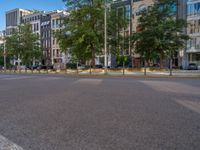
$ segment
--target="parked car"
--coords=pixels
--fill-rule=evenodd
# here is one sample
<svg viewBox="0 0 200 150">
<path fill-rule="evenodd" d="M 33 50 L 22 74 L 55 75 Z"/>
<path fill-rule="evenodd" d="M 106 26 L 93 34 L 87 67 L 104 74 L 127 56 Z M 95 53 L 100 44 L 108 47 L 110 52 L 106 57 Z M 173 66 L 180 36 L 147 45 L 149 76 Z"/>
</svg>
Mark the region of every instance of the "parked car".
<svg viewBox="0 0 200 150">
<path fill-rule="evenodd" d="M 198 70 L 198 68 L 197 64 L 193 63 L 190 63 L 188 66 L 188 70 Z"/>
<path fill-rule="evenodd" d="M 47 65 L 41 65 L 37 66 L 37 69 L 53 69 L 53 66 L 51 65 L 45 66 Z"/>
<path fill-rule="evenodd" d="M 78 69 L 85 69 L 87 67 L 85 65 L 82 65 L 78 66 Z"/>
<path fill-rule="evenodd" d="M 99 69 L 104 67 L 101 65 L 94 65 L 96 66 L 94 67 Z"/>
<path fill-rule="evenodd" d="M 41 65 L 37 64 L 33 65 L 26 65 L 26 68 L 32 70 L 32 69 L 35 70 L 35 69 L 39 69 Z"/>
<path fill-rule="evenodd" d="M 20 65 L 22 66 L 18 66 L 18 69 L 24 70 L 28 68 L 24 65 Z"/>
</svg>

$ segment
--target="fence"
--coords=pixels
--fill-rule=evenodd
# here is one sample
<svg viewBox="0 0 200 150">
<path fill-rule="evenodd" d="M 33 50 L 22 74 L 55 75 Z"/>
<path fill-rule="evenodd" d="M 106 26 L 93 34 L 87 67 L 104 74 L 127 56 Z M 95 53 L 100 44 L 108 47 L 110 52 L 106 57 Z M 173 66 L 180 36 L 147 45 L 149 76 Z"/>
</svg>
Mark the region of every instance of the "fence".
<svg viewBox="0 0 200 150">
<path fill-rule="evenodd" d="M 79 75 L 145 75 L 145 68 L 108 68 L 109 69 L 98 68 L 76 69 L 66 69 L 62 70 L 48 69 L 17 69 L 9 68 L 11 69 L 3 70 L 5 69 L 0 69 L 0 72 L 5 73 L 9 73 L 28 74 L 58 74 Z M 152 68 L 146 68 L 146 74 L 153 75 L 151 74 L 158 75 L 169 75 L 169 71 L 168 69 Z M 178 70 L 174 70 L 175 72 Z"/>
</svg>

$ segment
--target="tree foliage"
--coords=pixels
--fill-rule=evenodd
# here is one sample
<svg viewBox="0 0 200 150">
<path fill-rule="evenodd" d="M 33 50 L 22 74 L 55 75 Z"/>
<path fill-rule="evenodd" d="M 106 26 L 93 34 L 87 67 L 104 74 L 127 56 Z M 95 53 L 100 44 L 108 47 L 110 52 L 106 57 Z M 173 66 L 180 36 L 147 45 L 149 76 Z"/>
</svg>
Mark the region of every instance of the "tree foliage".
<svg viewBox="0 0 200 150">
<path fill-rule="evenodd" d="M 76 1 L 72 1 L 68 0 L 70 1 L 65 1 L 66 7 L 70 10 L 70 14 L 66 19 L 65 17 L 64 22 L 65 28 L 58 32 L 57 32 L 56 36 L 63 51 L 69 51 L 73 56 L 79 60 L 79 61 L 84 62 L 91 60 L 92 60 L 92 62 L 93 66 L 95 62 L 95 58 L 96 54 L 100 53 L 103 46 L 103 26 L 104 22 L 103 17 L 104 17 L 102 1 L 101 0 L 87 1 L 78 0 Z"/>
<path fill-rule="evenodd" d="M 175 9 L 176 4 L 176 0 L 161 0 L 160 2 L 150 7 L 141 13 L 141 17 L 139 19 L 139 26 L 140 30 L 138 33 L 134 33 L 133 37 L 137 37 L 137 41 L 135 45 L 136 52 L 138 53 L 147 61 L 154 59 L 159 56 L 160 57 L 169 57 L 171 58 L 175 53 L 177 51 L 185 46 L 185 42 L 188 38 L 188 36 L 183 33 L 183 29 L 187 26 L 185 20 L 180 19 L 176 18 Z"/>
<path fill-rule="evenodd" d="M 29 24 L 25 24 L 17 27 L 11 36 L 7 37 L 6 38 L 6 47 L 7 55 L 17 59 L 21 59 L 22 63 L 25 64 L 30 64 L 32 63 L 34 59 L 39 59 L 41 55 L 41 51 L 40 46 L 39 39 L 38 35 L 32 32 L 31 25 Z"/>
<path fill-rule="evenodd" d="M 66 52 L 67 51 L 71 53 L 74 58 L 77 58 L 79 61 L 84 63 L 91 60 L 93 67 L 95 64 L 95 59 L 96 55 L 100 55 L 103 54 L 104 44 L 104 16 L 105 7 L 104 0 L 64 0 L 70 14 L 64 21 L 65 28 L 57 32 L 56 36 L 59 42 L 61 49 Z M 120 30 L 126 25 L 123 21 L 122 16 L 117 15 L 116 12 L 111 9 L 107 12 L 107 26 L 109 50 L 113 52 L 119 48 L 119 42 L 122 41 L 118 30 Z"/>
</svg>

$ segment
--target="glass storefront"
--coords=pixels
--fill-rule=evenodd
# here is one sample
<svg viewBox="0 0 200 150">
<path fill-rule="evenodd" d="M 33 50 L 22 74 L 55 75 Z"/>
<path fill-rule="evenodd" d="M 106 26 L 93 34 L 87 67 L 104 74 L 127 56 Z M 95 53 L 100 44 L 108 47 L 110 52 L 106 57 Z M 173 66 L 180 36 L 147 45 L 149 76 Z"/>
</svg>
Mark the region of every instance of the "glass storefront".
<svg viewBox="0 0 200 150">
<path fill-rule="evenodd" d="M 188 40 L 187 45 L 187 49 L 190 50 L 192 49 L 192 51 L 196 51 L 196 52 L 200 51 L 200 37 L 192 37 L 190 38 L 192 39 Z"/>
<path fill-rule="evenodd" d="M 200 52 L 198 53 L 190 53 L 188 54 L 189 62 L 190 63 L 194 63 L 198 65 L 199 67 L 200 65 Z"/>
</svg>

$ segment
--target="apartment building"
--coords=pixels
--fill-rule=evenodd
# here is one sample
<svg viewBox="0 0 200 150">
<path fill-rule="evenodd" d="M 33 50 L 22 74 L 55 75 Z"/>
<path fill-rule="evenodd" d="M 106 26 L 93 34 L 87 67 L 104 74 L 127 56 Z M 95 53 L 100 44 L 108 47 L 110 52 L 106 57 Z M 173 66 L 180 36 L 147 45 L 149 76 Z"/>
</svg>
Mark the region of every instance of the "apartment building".
<svg viewBox="0 0 200 150">
<path fill-rule="evenodd" d="M 0 31 L 0 47 L 4 42 L 4 31 Z"/>
<path fill-rule="evenodd" d="M 46 13 L 41 16 L 40 24 L 41 22 L 40 26 L 41 36 L 41 46 L 43 51 L 43 55 L 42 64 L 47 65 L 51 65 L 51 39 L 52 35 L 51 26 L 51 13 Z"/>
<path fill-rule="evenodd" d="M 22 23 L 22 17 L 26 15 L 32 14 L 33 13 L 32 11 L 18 8 L 16 9 L 14 9 L 6 12 L 6 35 L 8 36 L 12 34 L 12 33 L 17 27 L 19 25 Z"/>
<path fill-rule="evenodd" d="M 125 17 L 129 18 L 129 25 L 126 31 L 125 30 L 126 34 L 129 34 L 133 32 L 137 32 L 139 31 L 138 20 L 142 11 L 150 6 L 155 4 L 155 3 L 160 1 L 158 0 L 126 0 L 122 1 L 118 0 L 113 0 L 114 4 L 114 7 L 118 10 L 123 9 L 125 16 Z M 187 68 L 188 60 L 187 56 L 186 49 L 181 49 L 175 54 L 174 59 L 173 63 L 174 65 L 175 66 L 182 66 L 183 68 Z M 187 10 L 187 1 L 189 0 L 177 0 L 177 6 L 175 7 L 176 9 L 174 10 L 175 16 L 176 17 L 180 19 L 185 19 L 186 21 L 187 15 L 186 16 Z M 129 49 L 126 54 L 132 57 L 132 65 L 136 67 L 138 67 L 142 66 L 142 61 L 140 55 L 134 52 L 134 50 Z M 167 59 L 165 60 L 163 60 L 163 64 L 166 66 L 170 65 Z M 112 62 L 114 62 L 115 58 L 113 57 L 111 57 Z M 186 29 L 184 29 L 183 32 L 186 33 Z M 192 0 L 195 1 L 196 4 L 198 0 Z M 192 59 L 191 56 L 190 54 L 190 59 Z M 193 58 L 195 57 L 197 56 L 193 56 Z M 111 67 L 113 63 L 111 63 Z"/>
<path fill-rule="evenodd" d="M 132 23 L 132 32 L 137 32 L 139 31 L 138 20 L 142 11 L 146 9 L 150 6 L 152 5 L 157 1 L 155 0 L 132 0 L 132 19 L 131 17 Z M 133 66 L 138 67 L 140 67 L 142 65 L 142 61 L 140 55 L 138 54 L 133 51 L 132 58 L 133 56 Z"/>
<path fill-rule="evenodd" d="M 120 34 L 126 35 L 130 35 L 132 31 L 132 17 L 131 19 L 132 10 L 131 8 L 132 0 L 123 0 L 125 1 L 117 0 L 110 0 L 109 4 L 110 4 L 111 8 L 110 6 L 111 9 L 116 9 L 116 13 L 124 14 L 125 19 L 127 19 L 128 23 L 128 24 L 127 28 L 122 31 L 120 31 Z M 114 67 L 118 65 L 117 64 L 116 60 L 117 56 L 116 55 L 112 53 L 108 53 L 108 57 L 107 58 L 108 64 L 106 64 L 110 67 Z M 97 56 L 96 59 L 96 64 L 100 64 L 103 65 L 104 63 L 104 56 Z M 123 51 L 123 55 L 131 56 L 132 52 L 130 46 L 128 46 L 130 47 L 124 50 Z"/>
<path fill-rule="evenodd" d="M 157 1 L 155 0 L 123 0 L 125 1 L 117 0 L 113 0 L 112 7 L 112 8 L 117 9 L 117 12 L 121 11 L 122 12 L 123 12 L 125 17 L 128 21 L 128 28 L 122 31 L 124 35 L 129 35 L 133 32 L 137 32 L 139 28 L 138 27 L 138 19 L 140 16 L 141 11 L 152 5 Z M 130 44 L 129 47 L 126 51 L 125 49 L 125 55 L 130 56 L 132 60 L 132 66 L 134 66 L 138 67 L 142 65 L 141 62 L 140 55 L 137 54 L 130 48 Z M 116 56 L 112 54 L 109 54 L 110 58 L 108 58 L 108 62 L 111 61 L 108 64 L 108 66 L 112 66 L 113 67 L 117 65 L 116 62 Z"/>
<path fill-rule="evenodd" d="M 32 30 L 32 32 L 37 34 L 39 38 L 39 42 L 41 46 L 43 53 L 42 64 L 45 65 L 52 65 L 57 62 L 62 63 L 66 63 L 70 58 L 69 54 L 67 56 L 63 53 L 61 53 L 58 42 L 54 37 L 53 39 L 52 31 L 54 31 L 58 30 L 62 28 L 62 18 L 67 16 L 67 13 L 63 11 L 58 11 L 58 10 L 46 12 L 42 11 L 31 11 L 18 8 L 6 12 L 6 36 L 8 36 L 12 34 L 12 32 L 16 29 L 18 25 L 27 23 L 31 24 Z M 14 60 L 13 64 L 17 64 L 20 63 L 20 60 Z"/>
<path fill-rule="evenodd" d="M 43 10 L 42 12 L 37 12 L 27 15 L 23 16 L 22 19 L 22 23 L 26 24 L 30 24 L 32 28 L 32 32 L 37 34 L 38 36 L 39 38 L 40 36 L 41 31 L 40 30 L 40 26 L 41 22 L 40 24 L 41 20 L 40 22 L 42 15 L 43 14 L 44 14 Z"/>
<path fill-rule="evenodd" d="M 51 63 L 53 64 L 57 63 L 58 64 L 64 64 L 68 63 L 70 59 L 70 55 L 66 53 L 62 52 L 62 50 L 61 50 L 58 42 L 56 38 L 55 39 L 55 34 L 53 33 L 57 33 L 56 32 L 64 27 L 63 24 L 64 19 L 63 21 L 63 19 L 69 15 L 67 12 L 63 11 L 57 11 L 57 12 L 51 15 L 51 27 L 53 35 L 52 34 L 51 41 Z"/>
<path fill-rule="evenodd" d="M 182 19 L 187 20 L 187 1 L 189 0 L 177 0 L 177 10 L 176 8 L 177 12 L 177 17 L 178 19 Z M 188 64 L 187 57 L 188 57 L 187 54 L 186 50 L 188 49 L 184 48 L 183 49 L 179 49 L 178 56 L 178 66 L 182 67 L 183 69 L 187 69 Z M 183 33 L 186 34 L 187 34 L 187 28 L 185 28 L 184 30 L 183 28 Z"/>
<path fill-rule="evenodd" d="M 188 25 L 187 30 L 187 34 L 189 35 L 191 39 L 189 40 L 188 41 L 185 55 L 186 57 L 187 66 L 190 63 L 194 63 L 198 65 L 200 69 L 200 0 L 188 0 L 187 5 L 187 23 Z"/>
<path fill-rule="evenodd" d="M 23 16 L 28 15 L 33 13 L 32 11 L 18 8 L 11 10 L 6 12 L 6 24 L 5 35 L 8 36 L 12 35 L 12 34 L 21 23 L 22 25 L 22 20 Z M 21 61 L 20 59 L 13 59 L 11 63 L 15 65 L 17 65 L 22 62 Z"/>
</svg>

